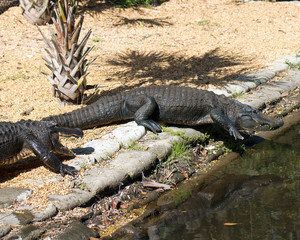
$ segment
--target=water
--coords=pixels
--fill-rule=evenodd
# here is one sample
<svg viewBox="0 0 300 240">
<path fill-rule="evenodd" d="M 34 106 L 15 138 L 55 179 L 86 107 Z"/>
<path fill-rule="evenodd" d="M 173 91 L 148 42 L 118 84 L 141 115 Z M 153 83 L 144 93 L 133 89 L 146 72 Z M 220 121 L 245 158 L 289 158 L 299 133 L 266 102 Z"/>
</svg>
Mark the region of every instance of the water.
<svg viewBox="0 0 300 240">
<path fill-rule="evenodd" d="M 218 177 L 214 177 L 188 199 L 175 208 L 171 209 L 139 226 L 141 230 L 135 235 L 134 239 L 176 239 L 227 240 L 237 239 L 254 240 L 285 240 L 300 239 L 300 123 L 282 135 L 271 141 L 265 141 L 248 150 L 243 156 L 227 166 Z"/>
</svg>

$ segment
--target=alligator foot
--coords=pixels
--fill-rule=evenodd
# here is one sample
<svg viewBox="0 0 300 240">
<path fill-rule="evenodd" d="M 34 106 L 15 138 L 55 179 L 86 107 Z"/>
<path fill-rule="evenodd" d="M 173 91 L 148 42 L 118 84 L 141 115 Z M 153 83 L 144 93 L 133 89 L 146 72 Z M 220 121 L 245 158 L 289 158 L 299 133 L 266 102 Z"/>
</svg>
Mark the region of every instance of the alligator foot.
<svg viewBox="0 0 300 240">
<path fill-rule="evenodd" d="M 229 129 L 229 134 L 235 138 L 236 141 L 238 139 L 243 140 L 244 138 L 239 132 L 236 128 L 232 127 L 230 128 Z"/>
<path fill-rule="evenodd" d="M 147 129 L 148 129 L 154 133 L 156 134 L 160 132 L 162 132 L 162 127 L 156 122 L 152 120 L 135 120 L 137 124 L 143 126 Z"/>
<path fill-rule="evenodd" d="M 78 171 L 73 167 L 68 165 L 62 164 L 61 163 L 60 169 L 60 173 L 64 178 L 65 174 L 68 174 L 74 177 L 75 175 Z"/>
</svg>

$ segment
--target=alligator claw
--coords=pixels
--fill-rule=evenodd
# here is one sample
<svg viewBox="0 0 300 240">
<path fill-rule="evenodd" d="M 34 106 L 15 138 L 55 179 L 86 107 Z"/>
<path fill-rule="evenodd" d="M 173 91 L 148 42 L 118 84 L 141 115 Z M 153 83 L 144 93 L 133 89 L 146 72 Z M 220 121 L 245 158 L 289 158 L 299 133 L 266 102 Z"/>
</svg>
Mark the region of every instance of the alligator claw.
<svg viewBox="0 0 300 240">
<path fill-rule="evenodd" d="M 244 138 L 238 131 L 237 129 L 236 131 L 236 129 L 232 127 L 232 128 L 229 129 L 229 134 L 235 138 L 236 141 L 238 139 L 243 140 Z"/>
<path fill-rule="evenodd" d="M 136 120 L 136 123 L 139 125 L 143 126 L 151 131 L 156 134 L 163 131 L 162 130 L 162 129 L 160 125 L 156 122 L 152 120 Z"/>
<path fill-rule="evenodd" d="M 60 169 L 60 173 L 64 178 L 65 174 L 68 174 L 74 177 L 75 175 L 78 171 L 73 167 L 68 165 L 62 164 L 61 165 Z"/>
</svg>

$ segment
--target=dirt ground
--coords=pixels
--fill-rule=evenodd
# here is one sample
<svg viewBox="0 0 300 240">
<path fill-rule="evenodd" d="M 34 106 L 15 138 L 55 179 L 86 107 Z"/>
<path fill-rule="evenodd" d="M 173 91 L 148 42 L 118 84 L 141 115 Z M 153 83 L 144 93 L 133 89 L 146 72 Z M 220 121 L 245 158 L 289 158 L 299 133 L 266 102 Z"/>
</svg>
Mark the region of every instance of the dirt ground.
<svg viewBox="0 0 300 240">
<path fill-rule="evenodd" d="M 109 86 L 102 91 L 109 91 L 113 89 L 135 87 L 142 85 L 161 84 L 171 84 L 188 85 L 200 88 L 205 88 L 211 85 L 219 86 L 226 81 L 230 81 L 244 73 L 254 72 L 257 68 L 263 68 L 280 57 L 295 54 L 299 48 L 300 30 L 300 7 L 280 2 L 261 2 L 243 3 L 227 0 L 222 1 L 176 0 L 171 0 L 156 8 L 137 8 L 125 9 L 115 8 L 100 2 L 91 1 L 85 2 L 78 12 L 85 15 L 82 37 L 90 27 L 93 32 L 87 46 L 96 46 L 88 58 L 99 56 L 94 65 L 89 68 L 88 85 L 105 84 Z M 56 100 L 52 96 L 50 90 L 50 83 L 40 71 L 48 71 L 41 56 L 47 55 L 43 49 L 45 45 L 36 27 L 30 24 L 23 18 L 19 7 L 13 7 L 0 16 L 0 121 L 16 121 L 20 119 L 40 119 L 51 114 L 56 114 L 71 110 L 80 106 L 70 106 L 60 109 Z M 27 116 L 21 114 L 32 107 L 35 109 Z M 48 35 L 48 27 L 42 26 L 42 31 Z"/>
<path fill-rule="evenodd" d="M 299 49 L 300 27 L 300 7 L 280 2 L 257 2 L 243 3 L 227 0 L 220 1 L 212 0 L 207 1 L 195 0 L 171 0 L 164 3 L 160 7 L 118 9 L 97 0 L 84 2 L 77 11 L 85 16 L 82 36 L 91 28 L 93 32 L 87 46 L 96 46 L 88 58 L 98 57 L 97 61 L 89 68 L 88 85 L 104 84 L 108 85 L 101 94 L 114 90 L 118 91 L 133 87 L 156 84 L 169 84 L 186 85 L 204 89 L 213 86 L 219 86 L 223 83 L 234 79 L 244 73 L 252 73 L 281 57 L 295 54 Z M 40 72 L 48 71 L 41 56 L 47 55 L 44 50 L 45 44 L 36 27 L 30 24 L 23 18 L 19 7 L 14 7 L 0 15 L 0 121 L 17 121 L 21 119 L 40 119 L 45 116 L 66 112 L 81 106 L 67 106 L 63 109 L 59 108 L 57 101 L 51 94 L 49 80 Z M 88 140 L 99 138 L 110 130 L 113 126 L 99 128 L 85 131 L 85 137 L 79 140 L 69 139 L 63 143 L 71 148 L 77 147 Z M 47 178 L 51 173 L 42 166 L 29 172 L 24 173 L 0 185 L 2 187 L 18 182 L 18 179 L 30 176 L 43 177 Z M 60 193 L 65 190 L 62 186 L 59 190 L 54 188 L 53 193 Z M 41 26 L 42 30 L 45 34 L 49 33 L 46 26 Z M 30 114 L 24 116 L 24 112 L 33 108 Z M 94 90 L 90 90 L 86 93 L 91 94 Z M 68 181 L 66 177 L 66 186 Z"/>
</svg>

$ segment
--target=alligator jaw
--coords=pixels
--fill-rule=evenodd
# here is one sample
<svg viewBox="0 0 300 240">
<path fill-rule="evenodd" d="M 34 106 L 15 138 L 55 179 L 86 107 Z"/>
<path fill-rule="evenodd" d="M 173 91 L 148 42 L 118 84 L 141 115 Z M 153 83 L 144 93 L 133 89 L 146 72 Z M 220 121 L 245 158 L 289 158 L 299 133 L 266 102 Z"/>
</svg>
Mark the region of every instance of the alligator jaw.
<svg viewBox="0 0 300 240">
<path fill-rule="evenodd" d="M 55 126 L 51 129 L 53 133 L 54 132 L 59 132 L 61 135 L 66 136 L 82 137 L 83 135 L 83 131 L 81 129 L 77 128 L 71 128 Z"/>
<path fill-rule="evenodd" d="M 240 129 L 249 130 L 263 131 L 267 131 L 279 128 L 280 127 L 284 124 L 283 120 L 279 118 L 275 119 L 269 119 L 263 115 L 262 114 L 252 113 L 245 113 L 241 114 L 238 120 L 238 122 Z"/>
<path fill-rule="evenodd" d="M 51 135 L 52 149 L 53 152 L 64 155 L 65 156 L 75 156 L 75 154 L 70 150 L 66 147 L 62 145 L 59 141 L 59 134 L 64 135 L 62 136 L 67 136 L 82 137 L 83 135 L 83 133 L 81 129 L 77 128 L 69 128 L 56 126 L 51 129 Z"/>
<path fill-rule="evenodd" d="M 68 156 L 72 157 L 76 155 L 70 150 L 66 147 L 62 145 L 59 141 L 54 141 L 56 142 L 52 142 L 53 146 L 53 147 L 52 151 L 58 154 L 65 155 L 63 156 Z"/>
</svg>

